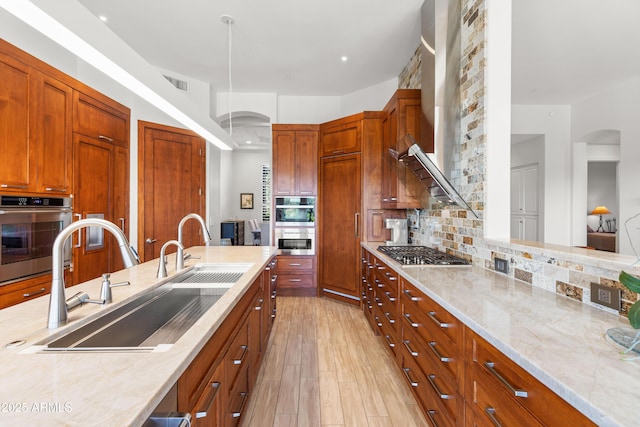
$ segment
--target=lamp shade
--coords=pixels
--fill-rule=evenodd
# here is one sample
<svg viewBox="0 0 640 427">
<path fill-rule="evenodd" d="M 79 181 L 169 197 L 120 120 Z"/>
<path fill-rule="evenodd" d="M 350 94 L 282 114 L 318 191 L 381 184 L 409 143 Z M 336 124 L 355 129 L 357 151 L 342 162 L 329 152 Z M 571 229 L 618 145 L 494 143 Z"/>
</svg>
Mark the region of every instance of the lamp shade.
<svg viewBox="0 0 640 427">
<path fill-rule="evenodd" d="M 611 212 L 604 206 L 596 206 L 592 212 L 590 213 L 593 215 L 597 215 L 610 214 Z"/>
</svg>

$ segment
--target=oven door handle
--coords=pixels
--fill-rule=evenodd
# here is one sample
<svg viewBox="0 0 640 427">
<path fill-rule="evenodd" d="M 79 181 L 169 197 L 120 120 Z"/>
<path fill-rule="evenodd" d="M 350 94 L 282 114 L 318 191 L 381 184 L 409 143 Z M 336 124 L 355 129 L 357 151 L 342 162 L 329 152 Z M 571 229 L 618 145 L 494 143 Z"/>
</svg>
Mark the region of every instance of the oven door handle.
<svg viewBox="0 0 640 427">
<path fill-rule="evenodd" d="M 75 244 L 72 243 L 73 248 L 80 248 L 82 245 L 81 229 L 79 229 L 77 230 L 78 238 L 78 242 L 79 243 Z M 82 214 L 74 214 L 72 215 L 78 218 L 78 220 L 80 220 L 82 219 Z"/>
<path fill-rule="evenodd" d="M 66 207 L 62 207 L 53 209 L 43 208 L 44 209 L 37 208 L 28 209 L 30 208 L 21 209 L 0 210 L 0 215 L 19 213 L 17 214 L 26 213 L 62 213 L 71 212 L 73 209 Z"/>
</svg>

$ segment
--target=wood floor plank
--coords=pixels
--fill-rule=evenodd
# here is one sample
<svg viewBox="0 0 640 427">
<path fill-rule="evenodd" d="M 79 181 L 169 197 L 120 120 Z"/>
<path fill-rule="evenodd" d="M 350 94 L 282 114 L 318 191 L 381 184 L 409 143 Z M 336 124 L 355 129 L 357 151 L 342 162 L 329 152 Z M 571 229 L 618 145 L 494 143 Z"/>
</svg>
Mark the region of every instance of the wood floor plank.
<svg viewBox="0 0 640 427">
<path fill-rule="evenodd" d="M 389 417 L 369 417 L 367 418 L 369 426 L 370 427 L 393 427 L 393 425 Z"/>
<path fill-rule="evenodd" d="M 275 413 L 280 385 L 280 381 L 263 381 L 252 398 L 256 401 L 253 407 L 253 413 L 247 412 L 243 419 L 242 425 L 246 427 L 272 427 L 274 424 Z"/>
<path fill-rule="evenodd" d="M 319 382 L 318 378 L 300 378 L 300 392 L 298 412 L 297 425 L 299 427 L 321 427 L 320 399 Z"/>
<path fill-rule="evenodd" d="M 280 387 L 276 409 L 276 413 L 283 414 L 297 414 L 298 410 L 300 386 L 300 364 L 285 364 L 283 369 L 282 378 L 280 382 Z"/>
<path fill-rule="evenodd" d="M 355 382 L 339 382 L 341 401 L 343 407 L 344 423 L 345 427 L 368 427 L 368 422 L 367 417 L 363 406 L 362 397 L 359 392 L 358 384 Z"/>
<path fill-rule="evenodd" d="M 318 378 L 319 367 L 318 366 L 318 347 L 316 342 L 310 343 L 304 343 L 304 341 L 301 345 L 301 359 L 300 364 L 301 366 L 300 379 L 314 378 Z"/>
<path fill-rule="evenodd" d="M 273 425 L 275 427 L 298 427 L 297 420 L 297 414 L 276 414 Z"/>
<path fill-rule="evenodd" d="M 264 375 L 263 376 L 263 380 L 268 381 L 278 381 L 281 379 L 283 370 L 286 347 L 281 345 L 274 344 L 270 348 L 266 355 L 264 363 L 265 367 Z"/>
<path fill-rule="evenodd" d="M 386 405 L 392 424 L 405 427 L 411 427 L 416 426 L 412 416 L 407 413 L 406 401 L 404 390 L 397 385 L 400 384 L 394 380 L 394 375 L 381 375 L 376 377 L 376 381 L 378 382 L 380 389 L 388 391 L 385 394 Z M 415 400 L 413 400 L 412 404 L 416 404 Z"/>
<path fill-rule="evenodd" d="M 321 425 L 344 425 L 344 420 L 342 404 L 340 397 L 340 390 L 335 372 L 331 371 L 321 371 L 319 375 L 320 404 L 321 418 Z"/>
</svg>

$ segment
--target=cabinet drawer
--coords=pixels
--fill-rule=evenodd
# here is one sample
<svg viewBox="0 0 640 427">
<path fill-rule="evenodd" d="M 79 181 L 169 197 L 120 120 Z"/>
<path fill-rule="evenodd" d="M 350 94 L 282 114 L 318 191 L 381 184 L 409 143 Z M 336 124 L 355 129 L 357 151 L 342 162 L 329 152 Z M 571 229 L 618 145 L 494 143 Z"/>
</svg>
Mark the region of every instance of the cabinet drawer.
<svg viewBox="0 0 640 427">
<path fill-rule="evenodd" d="M 47 294 L 50 292 L 51 286 L 51 276 L 47 275 L 48 279 L 43 279 L 39 278 L 26 281 L 23 283 L 18 283 L 2 286 L 0 290 L 0 309 L 21 303 Z"/>
<path fill-rule="evenodd" d="M 245 321 L 230 345 L 226 355 L 225 356 L 225 363 L 226 367 L 225 378 L 226 383 L 229 387 L 228 389 L 230 393 L 236 387 L 236 382 L 240 377 L 240 373 L 247 370 L 250 358 L 249 353 L 253 350 L 249 348 L 249 322 Z"/>
<path fill-rule="evenodd" d="M 415 317 L 415 315 L 422 314 L 425 320 L 423 324 L 434 332 L 439 331 L 448 337 L 455 343 L 462 343 L 462 325 L 455 317 L 442 307 L 402 278 L 401 283 L 401 296 L 403 308 L 403 316 Z"/>
<path fill-rule="evenodd" d="M 525 408 L 545 425 L 557 425 L 590 426 L 595 425 L 569 404 L 498 350 L 469 329 L 466 334 L 466 349 L 470 352 L 465 383 L 466 391 L 470 397 L 480 392 L 476 390 L 487 391 L 492 399 L 488 404 L 498 399 Z"/>
<path fill-rule="evenodd" d="M 279 273 L 278 278 L 277 287 L 281 289 L 290 288 L 315 288 L 314 274 L 299 274 Z"/>
<path fill-rule="evenodd" d="M 374 318 L 379 328 L 380 335 L 381 335 L 384 343 L 391 351 L 396 358 L 400 350 L 398 337 L 395 326 L 388 321 L 384 314 L 382 314 L 378 309 Z"/>
<path fill-rule="evenodd" d="M 325 128 L 321 129 L 320 138 L 320 157 L 330 156 L 360 152 L 361 150 L 360 121 L 357 121 L 329 128 Z"/>
<path fill-rule="evenodd" d="M 249 397 L 248 366 L 247 364 L 239 373 L 236 383 L 229 394 L 225 426 L 238 426 L 244 413 Z"/>
<path fill-rule="evenodd" d="M 311 271 L 315 269 L 314 257 L 292 256 L 278 256 L 278 264 L 279 272 L 298 271 Z"/>
<path fill-rule="evenodd" d="M 425 375 L 432 373 L 444 378 L 453 385 L 457 389 L 462 390 L 463 386 L 463 372 L 464 362 L 462 358 L 462 353 L 457 347 L 453 346 L 442 345 L 442 341 L 426 340 L 409 327 L 403 321 L 402 328 L 402 345 L 406 352 L 413 357 Z"/>
<path fill-rule="evenodd" d="M 222 394 L 221 390 L 222 386 L 222 365 L 219 365 L 209 380 L 207 386 L 196 404 L 192 413 L 192 420 L 191 425 L 195 427 L 216 426 L 221 425 L 222 401 Z"/>
<path fill-rule="evenodd" d="M 464 411 L 464 402 L 461 396 L 457 392 L 447 396 L 447 399 L 442 399 L 439 392 L 434 391 L 434 386 L 430 383 L 411 358 L 403 356 L 402 361 L 401 370 L 404 377 L 416 398 L 419 402 L 422 409 L 432 425 L 442 427 L 452 427 L 462 424 L 462 419 Z"/>
<path fill-rule="evenodd" d="M 129 114 L 121 111 L 113 107 L 80 92 L 75 92 L 74 99 L 74 132 L 99 139 L 122 146 L 128 147 L 129 119 Z"/>
</svg>

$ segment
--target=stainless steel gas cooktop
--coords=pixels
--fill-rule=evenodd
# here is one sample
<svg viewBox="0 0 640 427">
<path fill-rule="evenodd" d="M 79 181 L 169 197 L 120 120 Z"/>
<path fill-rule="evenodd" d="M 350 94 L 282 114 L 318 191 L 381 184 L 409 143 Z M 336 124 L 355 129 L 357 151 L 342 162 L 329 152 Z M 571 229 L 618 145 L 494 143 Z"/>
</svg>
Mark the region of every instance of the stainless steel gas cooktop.
<svg viewBox="0 0 640 427">
<path fill-rule="evenodd" d="M 470 265 L 467 260 L 424 246 L 379 246 L 378 250 L 391 258 L 401 264 L 407 266 L 435 265 L 440 266 L 459 266 Z"/>
</svg>

